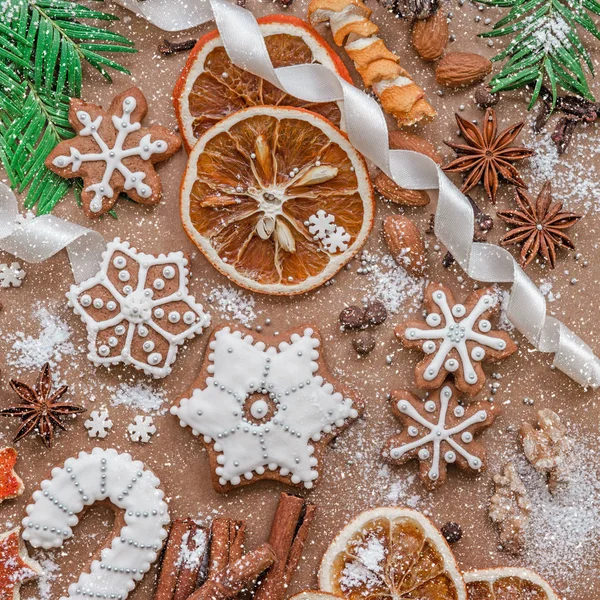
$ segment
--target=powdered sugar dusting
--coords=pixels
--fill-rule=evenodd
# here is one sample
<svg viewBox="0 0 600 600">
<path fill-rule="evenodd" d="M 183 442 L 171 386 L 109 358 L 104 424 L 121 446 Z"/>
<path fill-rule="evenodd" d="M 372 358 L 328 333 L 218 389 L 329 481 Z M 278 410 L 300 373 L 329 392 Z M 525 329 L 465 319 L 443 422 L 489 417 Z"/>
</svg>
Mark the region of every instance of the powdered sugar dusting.
<svg viewBox="0 0 600 600">
<path fill-rule="evenodd" d="M 205 294 L 208 303 L 215 307 L 221 313 L 224 318 L 237 321 L 246 326 L 250 325 L 257 317 L 255 310 L 255 299 L 251 296 L 229 285 L 215 288 L 207 295 Z"/>
<path fill-rule="evenodd" d="M 201 564 L 204 558 L 206 551 L 207 535 L 204 529 L 198 529 L 191 540 L 193 543 L 193 549 L 189 549 L 189 541 L 190 531 L 186 532 L 183 537 L 180 552 L 178 559 L 178 565 L 192 570 L 198 568 Z"/>
<path fill-rule="evenodd" d="M 346 563 L 340 581 L 342 589 L 349 590 L 359 587 L 365 587 L 368 589 L 373 589 L 385 585 L 383 579 L 384 567 L 384 563 L 386 556 L 386 550 L 382 541 L 375 535 L 370 535 L 367 540 L 365 545 L 357 545 L 352 549 L 357 559 Z"/>
<path fill-rule="evenodd" d="M 134 385 L 130 385 L 123 383 L 115 390 L 111 397 L 110 402 L 111 406 L 126 406 L 131 409 L 140 410 L 147 413 L 159 411 L 166 400 L 166 396 L 164 392 L 144 382 L 139 382 Z"/>
</svg>

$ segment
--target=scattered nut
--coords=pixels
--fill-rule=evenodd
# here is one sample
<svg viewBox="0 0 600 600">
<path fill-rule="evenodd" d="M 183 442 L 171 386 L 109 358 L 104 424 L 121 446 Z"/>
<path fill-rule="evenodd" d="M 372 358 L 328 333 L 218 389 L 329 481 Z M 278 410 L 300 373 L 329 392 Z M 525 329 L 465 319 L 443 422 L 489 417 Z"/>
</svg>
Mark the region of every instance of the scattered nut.
<svg viewBox="0 0 600 600">
<path fill-rule="evenodd" d="M 468 86 L 481 81 L 492 71 L 492 63 L 485 57 L 481 55 L 473 53 L 450 52 L 443 57 L 438 64 L 436 70 L 436 79 L 439 84 L 452 88 L 458 88 Z"/>
<path fill-rule="evenodd" d="M 365 310 L 359 306 L 351 305 L 342 310 L 339 316 L 339 322 L 344 329 L 358 329 L 363 327 L 366 323 Z"/>
<path fill-rule="evenodd" d="M 439 59 L 441 57 L 448 42 L 449 35 L 448 26 L 448 22 L 445 14 L 440 10 L 424 20 L 416 20 L 413 25 L 411 37 L 412 44 L 419 56 L 425 60 L 432 61 Z"/>
<path fill-rule="evenodd" d="M 352 345 L 357 353 L 362 356 L 369 354 L 376 346 L 376 341 L 373 335 L 367 332 L 362 332 L 357 335 L 352 341 Z"/>
<path fill-rule="evenodd" d="M 401 215 L 391 215 L 386 218 L 383 225 L 383 229 L 384 239 L 389 250 L 397 263 L 401 266 L 409 273 L 418 276 L 423 275 L 425 264 L 425 247 L 421 236 L 415 224 L 409 219 Z"/>
</svg>

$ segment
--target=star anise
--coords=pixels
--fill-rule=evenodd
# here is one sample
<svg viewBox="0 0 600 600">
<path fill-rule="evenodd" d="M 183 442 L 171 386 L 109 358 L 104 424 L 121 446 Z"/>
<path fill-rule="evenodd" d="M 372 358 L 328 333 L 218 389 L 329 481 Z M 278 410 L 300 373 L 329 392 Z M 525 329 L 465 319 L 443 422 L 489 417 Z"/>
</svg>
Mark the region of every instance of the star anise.
<svg viewBox="0 0 600 600">
<path fill-rule="evenodd" d="M 520 255 L 522 266 L 529 265 L 538 254 L 553 268 L 555 267 L 557 247 L 575 248 L 573 242 L 564 232 L 579 220 L 582 216 L 571 212 L 562 211 L 562 202 L 552 203 L 551 181 L 547 181 L 543 186 L 534 205 L 530 196 L 522 189 L 516 189 L 516 200 L 520 208 L 513 210 L 499 211 L 496 216 L 515 227 L 502 237 L 500 244 L 505 245 L 523 243 Z"/>
<path fill-rule="evenodd" d="M 23 422 L 12 441 L 16 442 L 35 431 L 42 439 L 48 448 L 52 447 L 55 428 L 66 429 L 61 422 L 62 417 L 85 412 L 84 408 L 65 402 L 58 402 L 68 388 L 67 384 L 53 392 L 50 367 L 47 362 L 42 368 L 36 386 L 32 388 L 26 384 L 15 380 L 10 380 L 10 386 L 23 402 L 0 410 L 0 416 L 10 416 L 20 418 Z"/>
<path fill-rule="evenodd" d="M 445 143 L 457 153 L 458 157 L 442 168 L 446 171 L 467 173 L 461 190 L 466 193 L 474 187 L 477 183 L 482 182 L 491 201 L 495 204 L 500 175 L 506 181 L 518 187 L 526 187 L 517 170 L 512 163 L 535 154 L 533 150 L 523 147 L 509 145 L 517 138 L 524 125 L 523 121 L 511 126 L 498 134 L 496 113 L 492 108 L 488 108 L 485 113 L 483 125 L 481 131 L 473 124 L 456 114 L 455 117 L 466 144 Z"/>
</svg>

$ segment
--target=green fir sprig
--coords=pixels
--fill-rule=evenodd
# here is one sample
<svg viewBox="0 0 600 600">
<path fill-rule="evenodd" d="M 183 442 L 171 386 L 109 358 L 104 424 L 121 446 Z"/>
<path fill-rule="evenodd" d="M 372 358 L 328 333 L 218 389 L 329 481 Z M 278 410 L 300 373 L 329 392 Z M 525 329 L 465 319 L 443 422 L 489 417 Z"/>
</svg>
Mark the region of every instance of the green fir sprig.
<svg viewBox="0 0 600 600">
<path fill-rule="evenodd" d="M 0 158 L 13 188 L 20 192 L 27 191 L 25 205 L 29 209 L 35 207 L 38 215 L 50 212 L 70 188 L 71 183 L 48 170 L 44 164 L 46 156 L 60 141 L 74 136 L 68 118 L 70 97 L 80 97 L 82 81 L 82 65 L 87 62 L 111 82 L 110 69 L 129 74 L 127 69 L 105 55 L 115 52 L 135 52 L 132 42 L 122 35 L 100 27 L 80 22 L 86 19 L 105 21 L 117 20 L 115 16 L 66 0 L 0 0 L 1 19 L 0 24 Z"/>
<path fill-rule="evenodd" d="M 505 61 L 502 70 L 491 79 L 490 86 L 492 94 L 528 86 L 533 90 L 529 107 L 531 108 L 538 99 L 542 85 L 546 82 L 551 90 L 553 98 L 553 110 L 558 94 L 558 88 L 594 101 L 586 76 L 586 71 L 593 76 L 594 68 L 591 57 L 578 34 L 578 25 L 600 40 L 600 32 L 588 13 L 600 16 L 600 3 L 596 0 L 482 0 L 482 3 L 490 6 L 511 8 L 510 12 L 495 25 L 492 30 L 479 35 L 486 38 L 514 35 L 506 48 L 491 60 L 500 62 Z"/>
</svg>

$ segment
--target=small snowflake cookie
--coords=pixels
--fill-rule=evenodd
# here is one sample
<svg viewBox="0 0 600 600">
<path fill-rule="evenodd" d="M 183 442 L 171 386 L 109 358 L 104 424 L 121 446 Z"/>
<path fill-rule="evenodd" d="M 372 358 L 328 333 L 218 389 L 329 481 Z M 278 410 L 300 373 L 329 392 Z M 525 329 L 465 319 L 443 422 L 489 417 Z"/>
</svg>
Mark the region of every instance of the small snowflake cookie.
<svg viewBox="0 0 600 600">
<path fill-rule="evenodd" d="M 199 333 L 210 324 L 210 317 L 188 292 L 188 260 L 182 252 L 173 252 L 156 256 L 142 253 L 117 238 L 107 244 L 98 274 L 78 285 L 72 285 L 67 295 L 69 304 L 87 327 L 89 347 L 88 358 L 97 366 L 127 363 L 157 378 L 164 377 L 169 374 L 177 353 L 178 346 Z"/>
<path fill-rule="evenodd" d="M 389 437 L 382 452 L 383 459 L 392 464 L 402 464 L 412 459 L 417 459 L 420 463 L 420 476 L 427 489 L 433 489 L 445 482 L 447 471 L 447 465 L 454 463 L 464 470 L 478 472 L 485 468 L 485 451 L 481 444 L 473 440 L 475 435 L 492 424 L 496 416 L 496 407 L 488 402 L 477 402 L 464 405 L 459 402 L 460 394 L 452 384 L 447 383 L 424 400 L 419 399 L 408 391 L 393 391 L 391 395 L 391 406 L 393 414 L 405 425 L 402 433 Z"/>
<path fill-rule="evenodd" d="M 89 217 L 97 217 L 109 211 L 115 203 L 120 193 L 124 191 L 136 203 L 152 205 L 160 202 L 162 191 L 161 183 L 153 165 L 169 158 L 181 148 L 181 139 L 160 124 L 142 128 L 141 123 L 148 110 L 146 99 L 140 89 L 133 87 L 115 97 L 107 111 L 98 106 L 75 98 L 71 99 L 69 120 L 77 134 L 75 138 L 60 142 L 48 156 L 45 163 L 48 168 L 64 178 L 84 178 L 84 188 L 81 195 L 83 209 Z"/>
<path fill-rule="evenodd" d="M 4 288 L 13 287 L 20 287 L 26 275 L 26 273 L 21 267 L 20 263 L 16 262 L 12 262 L 10 265 L 6 264 L 0 264 L 0 287 Z"/>
<path fill-rule="evenodd" d="M 150 416 L 137 415 L 134 419 L 134 423 L 132 423 L 128 426 L 128 430 L 131 440 L 137 442 L 148 443 L 153 435 L 156 433 L 156 427 L 153 423 L 153 418 Z"/>
<path fill-rule="evenodd" d="M 482 362 L 497 362 L 513 354 L 517 349 L 507 332 L 492 329 L 490 320 L 499 307 L 496 295 L 489 289 L 478 290 L 472 293 L 464 304 L 456 303 L 449 289 L 438 283 L 432 283 L 426 288 L 424 301 L 427 313 L 425 321 L 411 320 L 396 327 L 395 333 L 405 347 L 418 349 L 425 353 L 425 358 L 416 366 L 415 373 L 417 387 L 430 390 L 440 388 L 449 373 L 453 376 L 456 387 L 469 396 L 476 396 L 484 386 L 486 377 L 482 367 Z"/>
<path fill-rule="evenodd" d="M 353 392 L 333 380 L 324 363 L 320 350 L 321 340 L 318 331 L 304 326 L 278 336 L 248 335 L 239 329 L 224 325 L 214 330 L 200 374 L 192 388 L 171 410 L 183 426 L 191 427 L 194 435 L 201 436 L 209 454 L 215 490 L 222 492 L 263 479 L 274 479 L 293 486 L 311 488 L 321 472 L 320 462 L 326 446 L 337 434 L 359 416 L 362 404 Z"/>
<path fill-rule="evenodd" d="M 90 413 L 90 418 L 83 423 L 88 432 L 89 437 L 94 438 L 105 438 L 112 427 L 113 423 L 109 418 L 109 413 L 105 410 L 99 411 L 95 410 Z"/>
</svg>

